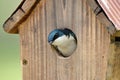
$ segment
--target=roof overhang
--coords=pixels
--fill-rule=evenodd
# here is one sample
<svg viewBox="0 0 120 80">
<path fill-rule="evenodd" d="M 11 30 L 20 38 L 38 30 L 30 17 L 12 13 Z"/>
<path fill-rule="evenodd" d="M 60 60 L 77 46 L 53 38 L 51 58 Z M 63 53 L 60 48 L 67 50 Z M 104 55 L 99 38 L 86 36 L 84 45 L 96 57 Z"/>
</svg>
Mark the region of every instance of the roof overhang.
<svg viewBox="0 0 120 80">
<path fill-rule="evenodd" d="M 25 21 L 36 6 L 39 2 L 40 1 L 42 0 L 23 0 L 16 10 L 14 12 L 6 21 L 3 26 L 5 31 L 9 33 L 18 33 L 18 29 L 20 28 L 18 28 L 21 23 Z M 86 0 L 88 4 L 94 12 L 95 13 L 97 18 L 101 21 L 101 23 L 105 24 L 105 25 L 110 33 L 111 34 L 113 34 L 115 31 L 116 30 L 113 24 L 112 23 L 105 14 L 98 3 L 96 2 L 98 1 L 92 0 Z"/>
<path fill-rule="evenodd" d="M 105 25 L 105 26 L 108 30 L 110 34 L 112 34 L 116 32 L 116 29 L 114 25 L 111 20 L 110 20 L 106 14 L 97 1 L 98 0 L 87 0 L 87 2 L 96 15 L 96 16 L 100 21 L 101 23 Z"/>
<path fill-rule="evenodd" d="M 111 21 L 112 21 L 115 26 L 117 30 L 120 30 L 120 0 L 97 0 L 107 15 L 110 20 Z"/>
<path fill-rule="evenodd" d="M 9 33 L 18 33 L 18 27 L 21 23 L 25 21 L 32 11 L 39 2 L 41 0 L 23 0 L 17 8 L 13 13 L 5 22 L 3 25 L 4 30 Z"/>
</svg>

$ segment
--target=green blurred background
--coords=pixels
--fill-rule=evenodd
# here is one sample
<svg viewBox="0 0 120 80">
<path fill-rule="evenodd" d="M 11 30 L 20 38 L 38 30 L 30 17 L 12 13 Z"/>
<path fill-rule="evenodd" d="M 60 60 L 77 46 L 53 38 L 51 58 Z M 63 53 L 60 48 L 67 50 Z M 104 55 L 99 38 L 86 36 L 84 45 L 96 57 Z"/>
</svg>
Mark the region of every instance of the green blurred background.
<svg viewBox="0 0 120 80">
<path fill-rule="evenodd" d="M 23 0 L 0 0 L 0 80 L 22 80 L 21 73 L 20 57 L 20 50 L 19 35 L 17 34 L 7 34 L 9 33 L 4 32 L 3 28 L 3 24 L 7 18 L 11 15 L 20 3 Z"/>
</svg>

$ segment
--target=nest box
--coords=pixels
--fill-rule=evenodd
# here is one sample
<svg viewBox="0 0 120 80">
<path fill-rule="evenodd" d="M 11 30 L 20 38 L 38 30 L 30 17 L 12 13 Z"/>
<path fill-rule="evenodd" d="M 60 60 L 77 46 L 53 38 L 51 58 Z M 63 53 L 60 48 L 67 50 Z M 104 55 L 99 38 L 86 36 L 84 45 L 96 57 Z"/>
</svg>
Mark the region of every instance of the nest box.
<svg viewBox="0 0 120 80">
<path fill-rule="evenodd" d="M 109 78 L 112 76 L 112 72 L 109 71 L 114 69 L 110 67 L 109 66 L 109 56 L 111 52 L 111 40 L 110 34 L 113 34 L 115 31 L 114 25 L 110 22 L 98 4 L 93 0 L 23 0 L 16 10 L 8 19 L 4 24 L 4 30 L 9 33 L 13 33 L 18 34 L 20 35 L 21 51 L 21 60 L 22 66 L 23 80 L 104 80 Z M 70 56 L 68 57 L 63 57 L 56 54 L 58 53 L 54 51 L 48 43 L 47 39 L 50 32 L 57 28 L 68 28 L 70 29 L 76 34 L 78 43 L 77 44 L 77 48 L 74 53 Z M 114 44 L 115 38 L 113 40 L 112 38 Z M 114 46 L 112 49 L 114 52 Z M 118 48 L 117 46 L 118 52 L 120 47 Z M 119 36 L 118 39 L 116 38 L 119 41 Z"/>
</svg>

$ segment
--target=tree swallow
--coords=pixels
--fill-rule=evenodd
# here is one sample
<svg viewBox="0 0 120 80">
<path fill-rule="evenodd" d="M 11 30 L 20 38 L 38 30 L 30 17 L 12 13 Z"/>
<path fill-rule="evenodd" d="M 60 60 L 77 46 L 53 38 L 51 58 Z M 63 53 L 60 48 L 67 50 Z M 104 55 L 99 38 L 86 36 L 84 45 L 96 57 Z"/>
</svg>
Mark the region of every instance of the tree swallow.
<svg viewBox="0 0 120 80">
<path fill-rule="evenodd" d="M 59 54 L 60 55 L 65 56 L 63 57 L 68 57 L 69 56 L 74 52 L 77 47 L 77 39 L 75 35 L 70 29 L 65 28 L 63 29 L 56 29 L 51 32 L 48 37 L 48 42 L 51 43 L 49 44 L 55 48 L 55 49 Z"/>
</svg>

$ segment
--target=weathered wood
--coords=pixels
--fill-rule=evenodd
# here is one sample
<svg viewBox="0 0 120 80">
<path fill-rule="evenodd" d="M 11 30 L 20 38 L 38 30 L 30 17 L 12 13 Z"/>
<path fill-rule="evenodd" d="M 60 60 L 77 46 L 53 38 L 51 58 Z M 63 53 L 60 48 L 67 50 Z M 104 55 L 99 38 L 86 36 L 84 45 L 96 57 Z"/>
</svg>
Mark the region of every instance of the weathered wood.
<svg viewBox="0 0 120 80">
<path fill-rule="evenodd" d="M 110 80 L 119 80 L 120 78 L 119 73 L 120 75 L 120 68 L 119 70 L 120 66 L 120 42 L 114 42 L 116 43 L 112 43 L 110 48 L 111 50 L 110 54 L 109 55 L 108 65 L 107 74 L 107 78 L 105 79 Z"/>
<path fill-rule="evenodd" d="M 37 4 L 37 2 L 38 4 L 40 0 L 23 0 L 19 6 L 18 7 L 13 13 L 5 22 L 3 26 L 5 31 L 9 33 L 18 33 L 18 27 L 21 23 L 25 21 L 26 19 L 35 7 Z"/>
<path fill-rule="evenodd" d="M 112 36 L 116 37 L 120 37 L 120 31 L 118 31 Z"/>
<path fill-rule="evenodd" d="M 95 9 L 99 7 L 95 0 L 87 0 L 87 2 L 93 11 L 97 10 Z"/>
<path fill-rule="evenodd" d="M 108 20 L 103 12 L 102 12 L 98 14 L 97 17 L 101 22 L 101 23 L 105 25 L 108 30 L 110 34 L 114 34 L 116 31 L 116 30 L 113 24 Z"/>
<path fill-rule="evenodd" d="M 85 0 L 42 0 L 41 3 L 43 4 L 38 4 L 26 20 L 26 21 L 19 26 L 20 39 L 21 43 L 21 58 L 23 73 L 23 80 L 106 80 L 107 58 L 110 40 L 110 36 L 108 32 L 106 30 L 103 24 L 98 20 L 93 12 L 87 4 Z M 54 51 L 48 43 L 47 40 L 48 34 L 54 29 L 59 28 L 63 28 L 66 27 L 72 29 L 75 33 L 77 37 L 78 41 L 78 45 L 76 51 L 69 57 L 65 58 L 58 55 L 57 55 L 56 51 Z"/>
<path fill-rule="evenodd" d="M 119 77 L 120 71 L 120 31 L 116 32 L 112 37 L 111 35 L 111 40 L 110 49 L 108 57 L 108 62 L 107 75 L 106 80 L 120 80 L 120 75 Z"/>
<path fill-rule="evenodd" d="M 9 33 L 18 33 L 18 27 L 21 23 L 25 21 L 26 19 L 30 14 L 35 7 L 39 2 L 41 0 L 23 0 L 16 10 L 15 11 L 8 19 L 4 24 L 3 27 L 4 25 L 4 30 Z M 106 26 L 108 30 L 110 33 L 111 34 L 115 33 L 116 30 L 114 26 L 111 22 L 112 21 L 109 21 L 107 17 L 106 18 L 105 14 L 101 13 L 105 16 L 101 16 L 103 17 L 102 20 L 100 16 L 98 16 L 98 17 L 100 21 L 104 24 L 105 24 L 106 21 L 107 23 L 107 25 Z M 97 1 L 91 0 L 87 0 L 87 2 L 91 8 L 95 13 L 96 14 L 97 14 L 101 11 L 101 7 L 95 2 Z M 64 2 L 64 0 L 59 3 L 63 2 L 62 3 L 64 4 L 62 4 L 62 8 L 65 8 L 66 6 L 66 1 L 67 3 L 70 1 L 65 0 Z M 58 13 L 60 11 L 58 10 L 57 10 L 58 15 L 59 14 L 62 12 Z M 67 15 L 68 14 L 64 14 L 64 16 Z M 61 22 L 65 22 L 66 20 L 65 21 L 61 21 Z M 105 22 L 103 22 L 103 18 L 104 20 Z M 68 9 L 70 6 L 69 4 L 69 6 Z M 66 11 L 65 9 L 64 11 Z M 66 17 L 64 17 L 62 17 L 64 18 Z"/>
<path fill-rule="evenodd" d="M 87 0 L 87 4 L 89 5 L 96 15 L 98 19 L 99 19 L 102 24 L 105 24 L 105 27 L 108 29 L 109 33 L 113 35 L 116 31 L 115 27 L 112 23 L 107 17 L 103 11 L 100 6 L 97 2 L 98 1 L 92 0 Z"/>
</svg>

